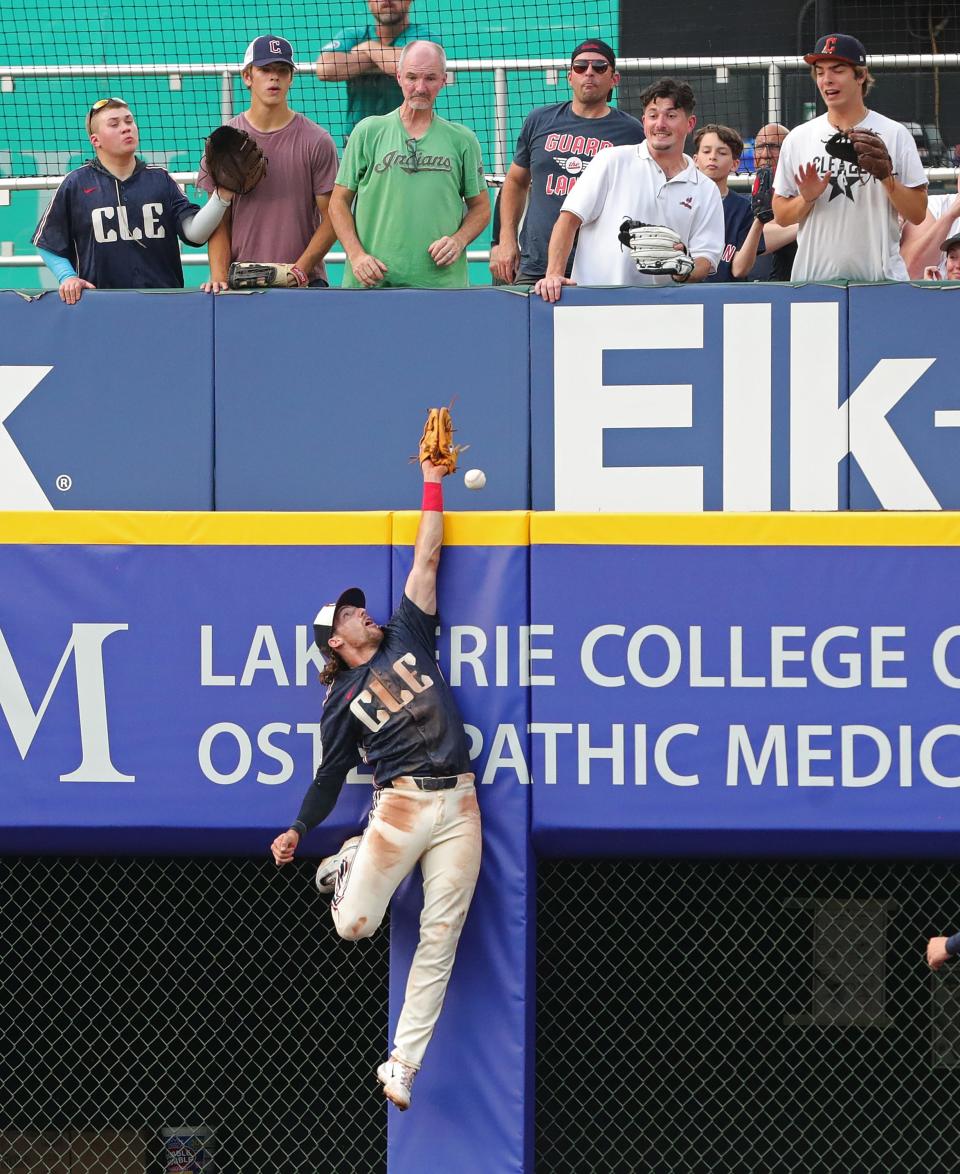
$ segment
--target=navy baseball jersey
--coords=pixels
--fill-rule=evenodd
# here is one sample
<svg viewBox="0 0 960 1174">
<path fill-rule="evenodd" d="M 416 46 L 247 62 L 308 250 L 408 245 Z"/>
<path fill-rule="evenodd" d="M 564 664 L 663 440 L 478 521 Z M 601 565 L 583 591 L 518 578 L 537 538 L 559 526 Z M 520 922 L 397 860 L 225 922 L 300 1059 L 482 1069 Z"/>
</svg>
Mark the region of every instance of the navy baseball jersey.
<svg viewBox="0 0 960 1174">
<path fill-rule="evenodd" d="M 722 199 L 725 225 L 725 244 L 716 272 L 704 279 L 709 282 L 730 282 L 736 280 L 732 273 L 732 263 L 737 251 L 742 245 L 752 226 L 754 218 L 752 213 L 750 200 L 735 192 L 729 190 L 727 195 Z M 764 254 L 765 248 L 762 235 L 758 247 L 758 256 Z"/>
<path fill-rule="evenodd" d="M 95 159 L 67 175 L 55 193 L 33 236 L 33 244 L 70 260 L 79 276 L 100 289 L 182 288 L 184 284 L 178 241 L 182 233 L 182 221 L 200 210 L 188 200 L 165 169 L 146 165 L 138 158 L 134 172 L 125 180 L 119 180 Z"/>
<path fill-rule="evenodd" d="M 348 772 L 362 760 L 373 768 L 375 786 L 404 775 L 441 777 L 465 773 L 471 769 L 463 723 L 450 688 L 441 673 L 435 657 L 436 616 L 427 615 L 405 595 L 384 630 L 384 639 L 371 661 L 353 668 L 342 668 L 328 690 L 321 718 L 321 760 L 314 780 L 306 794 L 297 821 L 310 830 L 331 811 Z"/>
</svg>

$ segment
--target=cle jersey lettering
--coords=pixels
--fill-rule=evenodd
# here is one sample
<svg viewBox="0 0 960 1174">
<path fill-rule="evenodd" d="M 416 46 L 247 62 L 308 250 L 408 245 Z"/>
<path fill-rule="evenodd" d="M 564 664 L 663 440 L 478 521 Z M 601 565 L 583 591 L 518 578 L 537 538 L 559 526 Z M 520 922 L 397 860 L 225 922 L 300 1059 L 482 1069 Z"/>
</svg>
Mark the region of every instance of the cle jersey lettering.
<svg viewBox="0 0 960 1174">
<path fill-rule="evenodd" d="M 94 237 L 97 242 L 102 244 L 114 242 L 118 240 L 139 241 L 146 237 L 150 239 L 161 239 L 166 237 L 165 228 L 158 222 L 163 214 L 163 205 L 159 203 L 148 203 L 143 205 L 141 211 L 143 228 L 130 227 L 126 206 L 94 208 L 91 213 Z M 110 226 L 109 222 L 116 222 L 116 228 Z"/>
<path fill-rule="evenodd" d="M 393 671 L 406 687 L 401 687 L 395 697 L 382 681 L 376 678 L 350 702 L 349 711 L 370 730 L 376 732 L 384 727 L 393 714 L 400 712 L 413 700 L 414 696 L 433 686 L 434 682 L 431 677 L 418 671 L 414 654 L 405 652 L 392 666 Z"/>
</svg>

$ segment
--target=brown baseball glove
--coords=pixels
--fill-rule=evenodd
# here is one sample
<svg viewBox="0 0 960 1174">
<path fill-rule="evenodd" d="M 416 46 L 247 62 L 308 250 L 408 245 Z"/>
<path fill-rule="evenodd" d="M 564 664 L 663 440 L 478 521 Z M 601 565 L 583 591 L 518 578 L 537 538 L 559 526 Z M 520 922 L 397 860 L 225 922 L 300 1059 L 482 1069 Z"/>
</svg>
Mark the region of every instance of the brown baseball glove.
<svg viewBox="0 0 960 1174">
<path fill-rule="evenodd" d="M 470 446 L 456 445 L 453 441 L 454 427 L 449 407 L 429 408 L 420 441 L 418 454 L 410 460 L 420 462 L 429 459 L 433 464 L 445 466 L 449 475 L 456 472 L 459 454 Z"/>
<path fill-rule="evenodd" d="M 894 174 L 892 161 L 883 139 L 877 134 L 869 130 L 853 130 L 849 132 L 838 132 L 827 141 L 826 148 L 828 153 L 847 162 L 856 164 L 862 172 L 882 181 Z"/>
<path fill-rule="evenodd" d="M 852 130 L 849 136 L 856 152 L 859 168 L 881 181 L 893 175 L 893 164 L 887 148 L 882 138 L 874 132 L 867 130 Z"/>
<path fill-rule="evenodd" d="M 254 139 L 244 131 L 232 126 L 224 125 L 214 130 L 206 140 L 205 151 L 205 164 L 207 172 L 216 185 L 244 196 L 252 191 L 267 173 L 267 159 Z"/>
</svg>

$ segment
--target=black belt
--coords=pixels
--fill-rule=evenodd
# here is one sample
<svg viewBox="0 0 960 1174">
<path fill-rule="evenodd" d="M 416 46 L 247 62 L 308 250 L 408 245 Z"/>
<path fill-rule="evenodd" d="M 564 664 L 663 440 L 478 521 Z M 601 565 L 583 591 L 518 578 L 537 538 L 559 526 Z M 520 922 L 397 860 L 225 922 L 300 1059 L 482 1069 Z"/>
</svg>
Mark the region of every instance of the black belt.
<svg viewBox="0 0 960 1174">
<path fill-rule="evenodd" d="M 399 776 L 411 778 L 418 788 L 424 791 L 440 791 L 454 788 L 460 780 L 460 775 L 438 777 L 420 776 Z M 393 780 L 382 784 L 386 788 L 393 788 Z"/>
</svg>

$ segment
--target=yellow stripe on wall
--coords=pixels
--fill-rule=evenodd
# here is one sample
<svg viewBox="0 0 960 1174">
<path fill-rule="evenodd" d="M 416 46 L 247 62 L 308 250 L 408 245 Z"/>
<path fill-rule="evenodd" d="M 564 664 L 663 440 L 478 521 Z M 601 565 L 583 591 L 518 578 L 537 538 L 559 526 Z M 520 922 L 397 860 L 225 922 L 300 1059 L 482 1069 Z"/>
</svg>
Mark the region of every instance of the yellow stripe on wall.
<svg viewBox="0 0 960 1174">
<path fill-rule="evenodd" d="M 510 511 L 506 512 L 450 512 L 445 515 L 444 544 L 452 546 L 527 546 L 529 542 L 531 514 L 527 511 Z M 393 540 L 396 545 L 413 545 L 420 515 L 419 511 L 403 511 L 394 514 Z"/>
<path fill-rule="evenodd" d="M 546 512 L 447 512 L 445 519 L 445 544 L 453 546 L 599 545 L 816 546 L 960 546 L 960 512 L 887 513 L 653 514 L 562 514 Z M 218 512 L 25 511 L 0 513 L 0 544 L 41 545 L 229 545 L 242 546 L 413 545 L 420 512 L 238 513 Z"/>
<path fill-rule="evenodd" d="M 99 545 L 222 545 L 255 546 L 367 545 L 390 545 L 391 541 L 391 516 L 389 512 L 339 513 L 287 513 L 52 511 L 0 513 L 0 544 Z"/>
<path fill-rule="evenodd" d="M 960 513 L 934 512 L 878 512 L 734 514 L 726 513 L 668 515 L 562 514 L 542 512 L 531 514 L 530 544 L 612 545 L 823 546 L 960 546 Z"/>
</svg>

